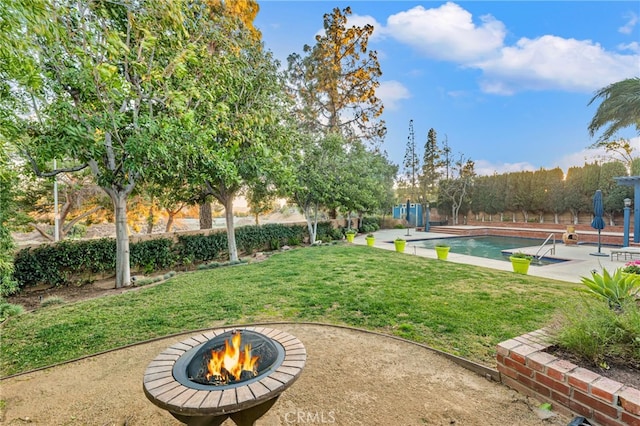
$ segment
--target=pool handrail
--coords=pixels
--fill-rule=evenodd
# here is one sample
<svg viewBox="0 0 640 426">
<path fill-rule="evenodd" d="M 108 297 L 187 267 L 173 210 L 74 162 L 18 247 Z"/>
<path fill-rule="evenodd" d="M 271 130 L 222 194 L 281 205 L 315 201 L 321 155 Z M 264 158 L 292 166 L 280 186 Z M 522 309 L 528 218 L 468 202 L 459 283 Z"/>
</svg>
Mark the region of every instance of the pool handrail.
<svg viewBox="0 0 640 426">
<path fill-rule="evenodd" d="M 555 233 L 550 233 L 541 245 L 536 252 L 534 256 L 537 260 L 540 260 L 544 255 L 550 251 L 552 255 L 555 255 L 556 249 Z M 546 251 L 541 255 L 539 255 L 540 252 L 545 246 L 550 239 L 552 239 L 552 245 L 551 249 Z"/>
</svg>

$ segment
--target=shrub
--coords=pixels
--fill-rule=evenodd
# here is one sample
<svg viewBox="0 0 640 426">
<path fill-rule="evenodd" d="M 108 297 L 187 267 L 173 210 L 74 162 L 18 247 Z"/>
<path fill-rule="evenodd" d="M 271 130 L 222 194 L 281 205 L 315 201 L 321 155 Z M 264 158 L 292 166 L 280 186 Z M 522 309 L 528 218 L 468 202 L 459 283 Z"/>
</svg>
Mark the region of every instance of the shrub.
<svg viewBox="0 0 640 426">
<path fill-rule="evenodd" d="M 271 239 L 269 243 L 269 249 L 272 251 L 279 250 L 281 246 L 281 243 L 279 239 Z"/>
<path fill-rule="evenodd" d="M 626 263 L 622 270 L 623 272 L 633 274 L 640 274 L 640 260 L 635 260 L 630 262 Z"/>
<path fill-rule="evenodd" d="M 44 308 L 44 307 L 63 304 L 65 303 L 65 299 L 59 296 L 50 296 L 40 301 L 40 306 Z"/>
<path fill-rule="evenodd" d="M 77 223 L 71 229 L 67 234 L 67 238 L 72 239 L 78 239 L 82 238 L 86 235 L 88 228 L 86 225 Z"/>
<path fill-rule="evenodd" d="M 0 221 L 0 297 L 11 295 L 19 290 L 18 282 L 13 278 L 14 270 L 14 260 L 12 255 L 15 245 L 8 228 Z"/>
<path fill-rule="evenodd" d="M 363 217 L 361 220 L 360 224 L 360 228 L 359 230 L 361 233 L 365 233 L 374 232 L 380 229 L 380 222 L 379 218 L 375 217 Z"/>
<path fill-rule="evenodd" d="M 346 234 L 347 233 L 345 229 L 343 228 L 335 228 L 330 231 L 329 236 L 332 240 L 342 240 Z"/>
<path fill-rule="evenodd" d="M 22 250 L 17 253 L 13 259 L 13 266 L 9 260 L 6 270 L 0 255 L 0 294 L 7 295 L 22 287 L 43 284 L 51 286 L 59 286 L 90 281 L 95 274 L 114 274 L 116 263 L 116 241 L 112 237 L 103 239 L 80 241 L 65 241 Z M 183 235 L 178 237 L 178 242 L 174 243 L 172 239 L 158 238 L 130 244 L 130 263 L 132 270 L 149 274 L 155 271 L 180 266 L 189 269 L 194 265 L 222 258 L 227 252 L 227 237 L 225 232 L 217 232 L 207 235 Z M 236 233 L 237 246 L 240 253 L 249 253 L 271 247 L 280 247 L 284 244 L 300 245 L 306 234 L 306 227 L 298 225 L 269 224 L 262 226 L 252 226 L 237 228 Z M 333 230 L 330 223 L 324 223 L 318 228 L 325 231 L 325 238 L 330 238 L 329 231 Z M 341 230 L 335 230 L 341 237 Z M 11 276 L 7 271 L 13 271 Z"/>
<path fill-rule="evenodd" d="M 636 277 L 632 275 L 625 275 L 620 267 L 612 274 L 604 267 L 601 274 L 594 271 L 591 277 L 581 277 L 581 281 L 587 288 L 582 290 L 602 300 L 607 301 L 609 308 L 619 310 L 623 308 L 623 303 L 628 300 L 635 300 L 635 298 L 640 292 L 640 287 Z"/>
<path fill-rule="evenodd" d="M 184 259 L 191 259 L 192 261 L 203 262 L 215 259 L 227 248 L 227 238 L 225 233 L 216 233 L 207 235 L 184 235 L 178 237 L 178 244 L 176 250 L 178 254 L 178 258 L 184 263 Z"/>
<path fill-rule="evenodd" d="M 246 226 L 236 229 L 236 235 L 237 247 L 240 252 L 249 254 L 265 249 L 277 250 L 291 239 L 295 239 L 302 241 L 306 232 L 306 227 L 297 225 L 289 226 L 281 224 L 266 224 L 259 226 Z M 225 249 L 226 247 L 226 233 L 225 236 Z"/>
<path fill-rule="evenodd" d="M 0 297 L 0 322 L 4 321 L 8 318 L 14 316 L 21 315 L 24 311 L 24 307 L 20 305 L 10 304 L 4 299 Z"/>
<path fill-rule="evenodd" d="M 297 246 L 302 244 L 302 238 L 296 237 L 289 237 L 287 240 L 287 245 L 292 246 Z"/>
<path fill-rule="evenodd" d="M 522 252 L 515 252 L 511 254 L 510 257 L 522 259 L 532 260 L 533 258 L 534 257 L 530 255 Z"/>
<path fill-rule="evenodd" d="M 175 255 L 172 250 L 173 248 L 173 240 L 166 238 L 157 238 L 152 240 L 143 241 L 131 244 L 130 249 L 130 263 L 133 269 L 141 269 L 146 275 L 156 270 L 168 268 L 175 263 Z"/>
<path fill-rule="evenodd" d="M 617 311 L 611 309 L 605 304 L 592 299 L 577 302 L 572 306 L 566 307 L 561 315 L 559 324 L 555 332 L 554 343 L 560 347 L 598 366 L 606 368 L 607 364 L 614 362 L 638 366 L 640 358 L 640 308 L 634 299 L 621 302 L 622 309 Z"/>
<path fill-rule="evenodd" d="M 319 240 L 323 241 L 327 241 L 331 240 L 331 236 L 334 228 L 331 222 L 319 222 L 317 225 L 316 239 Z"/>
</svg>

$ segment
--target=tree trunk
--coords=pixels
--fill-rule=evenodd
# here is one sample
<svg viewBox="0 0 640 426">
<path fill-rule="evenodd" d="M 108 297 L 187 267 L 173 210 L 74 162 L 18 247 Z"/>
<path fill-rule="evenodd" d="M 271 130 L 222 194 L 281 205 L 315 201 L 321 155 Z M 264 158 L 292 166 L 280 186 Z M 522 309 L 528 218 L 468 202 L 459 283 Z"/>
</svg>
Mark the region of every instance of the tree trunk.
<svg viewBox="0 0 640 426">
<path fill-rule="evenodd" d="M 559 224 L 559 215 L 556 211 L 554 214 L 554 222 L 555 224 Z"/>
<path fill-rule="evenodd" d="M 212 212 L 211 203 L 205 201 L 199 205 L 199 215 L 200 229 L 212 229 L 213 225 L 212 216 Z"/>
<path fill-rule="evenodd" d="M 155 220 L 153 205 L 149 206 L 149 211 L 147 219 L 147 234 L 152 234 Z"/>
<path fill-rule="evenodd" d="M 168 212 L 167 224 L 166 225 L 165 231 L 166 233 L 171 232 L 171 229 L 173 225 L 174 219 L 175 214 L 171 212 Z"/>
<path fill-rule="evenodd" d="M 238 255 L 235 237 L 234 225 L 233 206 L 233 196 L 227 196 L 224 201 L 226 224 L 228 245 L 229 259 L 232 262 L 238 261 Z"/>
<path fill-rule="evenodd" d="M 315 243 L 317 238 L 317 233 L 318 217 L 318 213 L 319 207 L 317 201 L 315 204 L 314 213 L 313 232 L 313 237 L 314 235 L 313 242 L 314 243 Z"/>
<path fill-rule="evenodd" d="M 116 288 L 130 285 L 130 257 L 129 240 L 127 222 L 127 207 L 126 203 L 127 197 L 127 193 L 115 192 L 109 191 L 114 207 L 116 231 Z"/>
<path fill-rule="evenodd" d="M 174 222 L 175 216 L 183 209 L 184 205 L 185 204 L 180 204 L 176 209 L 172 210 L 169 208 L 165 208 L 165 212 L 166 211 L 168 216 L 166 225 L 165 232 L 170 232 Z"/>
</svg>

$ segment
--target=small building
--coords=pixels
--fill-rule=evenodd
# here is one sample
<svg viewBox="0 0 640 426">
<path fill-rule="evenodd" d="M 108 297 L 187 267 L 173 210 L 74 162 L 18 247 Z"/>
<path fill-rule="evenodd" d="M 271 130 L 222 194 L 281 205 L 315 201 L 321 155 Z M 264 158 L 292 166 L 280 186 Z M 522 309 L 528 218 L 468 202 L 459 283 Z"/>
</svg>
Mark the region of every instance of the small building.
<svg viewBox="0 0 640 426">
<path fill-rule="evenodd" d="M 409 203 L 409 217 L 410 227 L 424 227 L 423 209 L 421 204 L 417 203 Z M 407 214 L 407 203 L 396 204 L 393 208 L 393 218 L 406 220 Z"/>
</svg>

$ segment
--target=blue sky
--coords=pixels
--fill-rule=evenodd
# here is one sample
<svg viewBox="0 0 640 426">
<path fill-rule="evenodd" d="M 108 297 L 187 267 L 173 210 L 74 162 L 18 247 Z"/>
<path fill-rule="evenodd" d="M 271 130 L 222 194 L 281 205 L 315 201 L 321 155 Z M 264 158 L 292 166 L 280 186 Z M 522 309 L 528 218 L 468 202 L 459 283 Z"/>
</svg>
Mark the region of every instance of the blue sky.
<svg viewBox="0 0 640 426">
<path fill-rule="evenodd" d="M 472 1 L 444 2 L 374 1 L 333 2 L 329 1 L 259 1 L 260 11 L 254 23 L 262 32 L 265 45 L 284 65 L 289 54 L 302 52 L 304 44 L 314 44 L 314 36 L 322 30 L 324 13 L 351 5 L 352 13 L 347 24 L 360 26 L 371 22 L 375 29 L 368 47 L 378 52 L 382 75 L 377 93 L 385 105 L 384 119 L 389 129 L 383 147 L 392 162 L 402 165 L 409 131 L 409 121 L 413 118 L 416 144 L 422 150 L 429 128 L 436 129 L 439 144 L 446 138 L 454 153 L 474 160 L 479 174 L 558 167 L 566 171 L 571 165 L 580 165 L 603 153 L 586 148 L 596 140 L 588 135 L 587 127 L 599 103 L 587 106 L 595 91 L 617 81 L 640 75 L 640 2 L 636 1 Z M 640 149 L 640 140 L 632 127 L 619 134 L 631 140 L 635 148 Z"/>
</svg>

